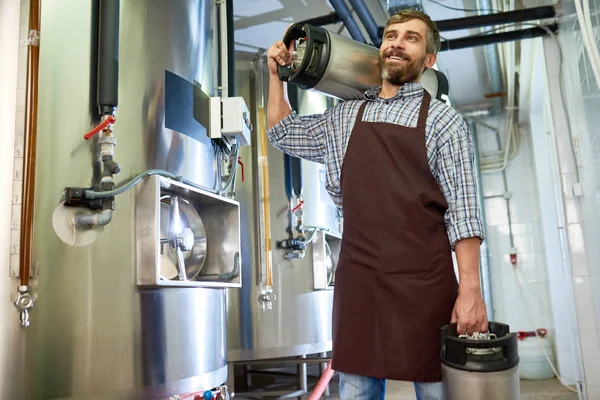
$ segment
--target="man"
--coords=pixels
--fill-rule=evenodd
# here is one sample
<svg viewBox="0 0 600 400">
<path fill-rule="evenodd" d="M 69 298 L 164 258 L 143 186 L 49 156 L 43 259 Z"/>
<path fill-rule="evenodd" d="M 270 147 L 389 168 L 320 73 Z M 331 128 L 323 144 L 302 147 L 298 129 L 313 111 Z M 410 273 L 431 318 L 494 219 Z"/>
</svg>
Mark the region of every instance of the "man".
<svg viewBox="0 0 600 400">
<path fill-rule="evenodd" d="M 289 65 L 292 57 L 283 42 L 277 42 L 268 51 L 270 78 L 268 113 L 269 139 L 275 147 L 291 155 L 327 164 L 327 190 L 344 215 L 344 230 L 334 290 L 332 368 L 340 373 L 340 395 L 342 399 L 384 399 L 386 379 L 413 381 L 418 400 L 443 400 L 440 360 L 440 331 L 442 326 L 452 321 L 457 323 L 459 333 L 488 332 L 488 322 L 479 282 L 479 247 L 484 234 L 478 206 L 473 164 L 473 149 L 466 123 L 451 107 L 430 97 L 419 82 L 423 69 L 434 65 L 440 46 L 439 30 L 427 15 L 419 11 L 405 10 L 393 15 L 386 25 L 379 53 L 382 87 L 365 92 L 364 100 L 344 102 L 320 115 L 298 116 L 291 109 L 284 95 L 284 87 L 277 75 L 277 65 Z M 457 258 L 460 284 L 456 281 L 451 254 L 454 249 Z"/>
</svg>

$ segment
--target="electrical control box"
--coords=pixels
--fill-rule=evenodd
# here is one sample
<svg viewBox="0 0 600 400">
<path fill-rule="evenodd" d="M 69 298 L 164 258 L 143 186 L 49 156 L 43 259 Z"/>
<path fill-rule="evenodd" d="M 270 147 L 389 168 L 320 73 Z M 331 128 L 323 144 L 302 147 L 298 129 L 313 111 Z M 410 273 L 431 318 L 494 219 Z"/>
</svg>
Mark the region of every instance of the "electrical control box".
<svg viewBox="0 0 600 400">
<path fill-rule="evenodd" d="M 249 146 L 251 143 L 251 136 L 252 126 L 250 118 L 250 113 L 242 97 L 231 97 L 225 98 L 215 97 L 211 97 L 210 102 L 210 125 L 208 134 L 211 139 L 217 139 L 225 137 L 230 140 L 235 139 L 240 146 Z"/>
</svg>

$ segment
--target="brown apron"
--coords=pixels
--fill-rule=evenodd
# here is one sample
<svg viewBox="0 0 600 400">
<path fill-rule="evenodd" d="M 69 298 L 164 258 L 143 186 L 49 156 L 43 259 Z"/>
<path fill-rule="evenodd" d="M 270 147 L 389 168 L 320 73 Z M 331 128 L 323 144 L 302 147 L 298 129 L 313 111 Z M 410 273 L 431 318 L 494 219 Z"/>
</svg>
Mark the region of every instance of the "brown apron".
<svg viewBox="0 0 600 400">
<path fill-rule="evenodd" d="M 366 102 L 361 105 L 344 157 L 341 178 L 344 213 L 344 228 L 340 256 L 335 279 L 333 315 L 333 340 L 332 369 L 345 373 L 378 378 L 416 382 L 441 382 L 440 349 L 442 326 L 450 322 L 451 314 L 458 292 L 458 285 L 454 272 L 450 245 L 444 222 L 444 215 L 448 207 L 444 196 L 430 170 L 426 151 L 425 128 L 431 97 L 425 90 L 416 129 L 394 124 L 362 121 Z"/>
</svg>

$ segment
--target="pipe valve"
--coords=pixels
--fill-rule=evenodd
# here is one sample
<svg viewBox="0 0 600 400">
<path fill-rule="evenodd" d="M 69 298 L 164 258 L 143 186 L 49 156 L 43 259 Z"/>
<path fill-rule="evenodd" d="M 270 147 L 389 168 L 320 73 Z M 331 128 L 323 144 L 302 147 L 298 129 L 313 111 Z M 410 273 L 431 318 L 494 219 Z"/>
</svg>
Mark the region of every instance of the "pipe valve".
<svg viewBox="0 0 600 400">
<path fill-rule="evenodd" d="M 21 326 L 25 328 L 29 327 L 30 324 L 29 319 L 29 312 L 33 307 L 35 299 L 31 294 L 29 286 L 21 285 L 18 289 L 19 294 L 14 304 L 19 311 L 20 315 Z"/>
</svg>

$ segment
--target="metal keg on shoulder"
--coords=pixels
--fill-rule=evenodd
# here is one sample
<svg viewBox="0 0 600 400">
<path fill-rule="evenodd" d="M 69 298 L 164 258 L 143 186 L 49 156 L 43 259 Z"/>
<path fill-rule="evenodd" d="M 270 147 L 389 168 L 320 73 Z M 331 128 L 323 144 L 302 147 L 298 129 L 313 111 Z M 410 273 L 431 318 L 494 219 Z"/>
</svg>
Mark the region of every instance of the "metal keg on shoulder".
<svg viewBox="0 0 600 400">
<path fill-rule="evenodd" d="M 471 336 L 457 334 L 457 327 L 456 323 L 447 325 L 442 328 L 442 348 L 441 352 L 442 376 L 445 396 L 445 400 L 516 400 L 520 398 L 520 385 L 518 367 L 519 362 L 517 338 L 515 333 L 511 333 L 508 325 L 496 322 L 489 322 L 489 332 L 484 334 L 475 333 Z"/>
</svg>

